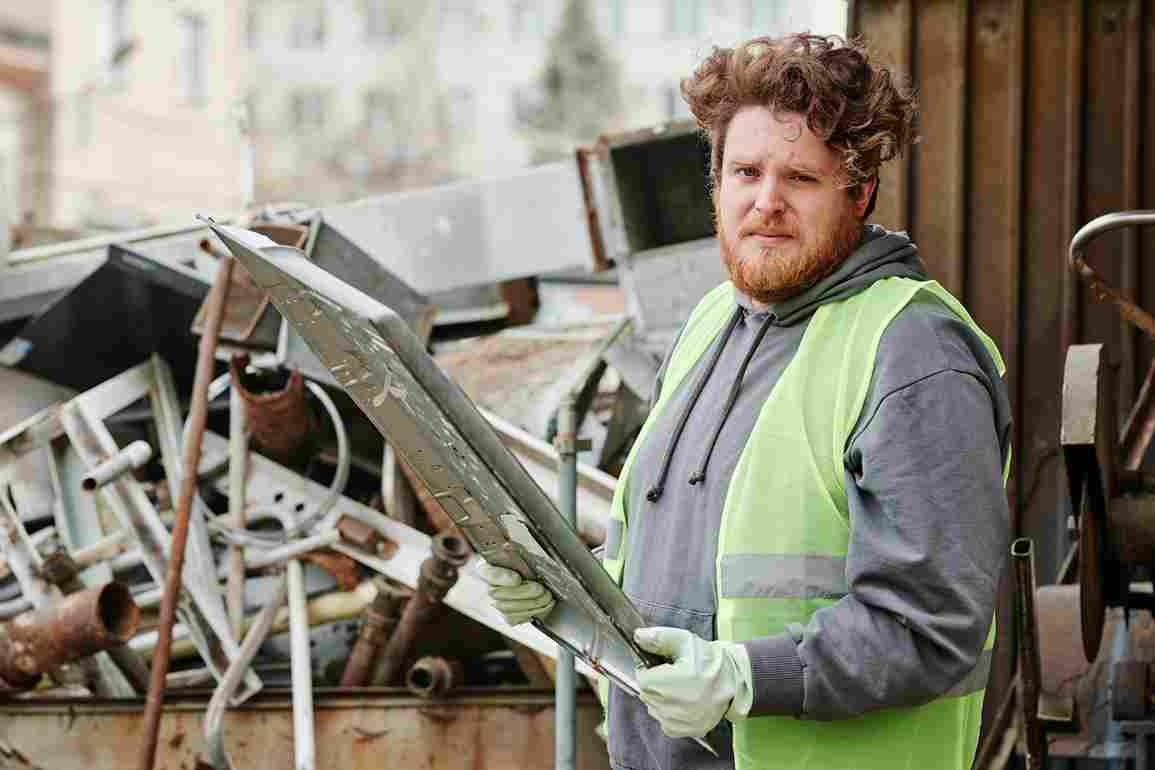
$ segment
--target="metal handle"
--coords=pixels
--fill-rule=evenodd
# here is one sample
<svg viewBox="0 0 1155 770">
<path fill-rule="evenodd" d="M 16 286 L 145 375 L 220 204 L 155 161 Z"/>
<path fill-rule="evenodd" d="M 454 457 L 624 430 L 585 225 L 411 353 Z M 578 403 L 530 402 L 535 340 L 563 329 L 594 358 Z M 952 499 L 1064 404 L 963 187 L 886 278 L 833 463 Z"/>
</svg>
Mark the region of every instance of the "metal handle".
<svg viewBox="0 0 1155 770">
<path fill-rule="evenodd" d="M 1155 210 L 1140 210 L 1110 213 L 1096 218 L 1084 225 L 1071 240 L 1068 252 L 1068 265 L 1078 275 L 1085 280 L 1098 301 L 1111 301 L 1116 305 L 1124 318 L 1138 327 L 1151 338 L 1155 339 L 1155 318 L 1107 283 L 1084 259 L 1083 251 L 1092 240 L 1108 232 L 1125 227 L 1155 225 Z"/>
</svg>

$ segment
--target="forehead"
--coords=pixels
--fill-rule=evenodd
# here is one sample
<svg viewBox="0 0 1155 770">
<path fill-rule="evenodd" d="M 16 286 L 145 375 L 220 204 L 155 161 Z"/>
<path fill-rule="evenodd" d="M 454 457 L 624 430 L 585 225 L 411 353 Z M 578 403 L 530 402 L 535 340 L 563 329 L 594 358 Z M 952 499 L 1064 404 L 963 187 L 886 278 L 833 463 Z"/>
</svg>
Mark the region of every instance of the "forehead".
<svg viewBox="0 0 1155 770">
<path fill-rule="evenodd" d="M 764 106 L 748 106 L 740 109 L 733 117 L 726 132 L 723 161 L 797 163 L 822 171 L 833 171 L 838 167 L 839 156 L 808 128 L 804 116 L 789 112 L 775 112 Z"/>
</svg>

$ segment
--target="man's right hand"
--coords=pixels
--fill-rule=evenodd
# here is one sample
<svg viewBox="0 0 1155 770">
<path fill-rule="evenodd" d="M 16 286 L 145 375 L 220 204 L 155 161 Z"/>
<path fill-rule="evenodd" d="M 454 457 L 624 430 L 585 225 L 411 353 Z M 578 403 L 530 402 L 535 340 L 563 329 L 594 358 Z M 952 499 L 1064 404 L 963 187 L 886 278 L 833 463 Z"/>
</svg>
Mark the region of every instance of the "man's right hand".
<svg viewBox="0 0 1155 770">
<path fill-rule="evenodd" d="M 512 626 L 527 622 L 534 618 L 544 617 L 552 610 L 556 602 L 551 592 L 541 583 L 525 579 L 515 571 L 490 564 L 482 560 L 478 567 L 478 573 L 489 586 L 488 593 L 492 604 L 502 615 L 506 623 Z"/>
</svg>

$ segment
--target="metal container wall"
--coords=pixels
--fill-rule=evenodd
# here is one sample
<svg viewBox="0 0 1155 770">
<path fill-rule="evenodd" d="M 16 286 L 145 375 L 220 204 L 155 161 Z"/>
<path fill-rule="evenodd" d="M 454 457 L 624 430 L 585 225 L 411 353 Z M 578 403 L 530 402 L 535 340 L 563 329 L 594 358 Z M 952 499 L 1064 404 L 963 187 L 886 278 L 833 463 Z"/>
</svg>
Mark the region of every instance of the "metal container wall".
<svg viewBox="0 0 1155 770">
<path fill-rule="evenodd" d="M 315 698 L 316 767 L 352 770 L 395 767 L 410 770 L 442 770 L 546 768 L 553 765 L 553 693 L 516 689 L 499 694 L 474 691 L 437 701 L 414 697 L 403 691 L 377 689 L 355 694 L 318 691 Z M 51 768 L 55 770 L 87 770 L 125 767 L 139 739 L 141 711 L 140 702 L 65 701 L 0 705 L 4 729 L 0 749 L 0 767 Z M 293 766 L 292 716 L 288 695 L 284 691 L 263 693 L 241 708 L 227 711 L 223 738 L 235 765 L 246 770 L 279 770 Z M 169 698 L 161 717 L 156 770 L 207 768 L 207 748 L 201 731 L 205 700 Z M 609 766 L 604 742 L 593 731 L 601 717 L 601 708 L 592 693 L 579 698 L 579 770 L 603 770 Z"/>
<path fill-rule="evenodd" d="M 863 35 L 882 60 L 897 66 L 915 84 L 921 104 L 918 146 L 883 174 L 875 222 L 912 233 L 934 277 L 963 300 L 981 326 L 995 338 L 1006 359 L 1015 411 L 1014 462 L 1009 490 L 1015 535 L 1035 538 L 1040 584 L 1051 583 L 1068 546 L 1067 507 L 1059 440 L 1062 371 L 1066 346 L 1075 343 L 1105 342 L 1118 366 L 1120 401 L 1124 417 L 1151 356 L 1151 343 L 1121 321 L 1113 306 L 1094 303 L 1064 265 L 1066 247 L 1079 225 L 1109 211 L 1155 207 L 1152 172 L 1155 168 L 1155 9 L 1140 0 L 857 0 L 850 7 L 850 32 Z M 1155 308 L 1155 273 L 1150 232 L 1133 230 L 1106 235 L 1093 243 L 1087 260 L 1146 308 Z M 1009 583 L 1004 582 L 999 651 L 986 704 L 996 706 L 1009 681 L 1012 660 Z"/>
</svg>

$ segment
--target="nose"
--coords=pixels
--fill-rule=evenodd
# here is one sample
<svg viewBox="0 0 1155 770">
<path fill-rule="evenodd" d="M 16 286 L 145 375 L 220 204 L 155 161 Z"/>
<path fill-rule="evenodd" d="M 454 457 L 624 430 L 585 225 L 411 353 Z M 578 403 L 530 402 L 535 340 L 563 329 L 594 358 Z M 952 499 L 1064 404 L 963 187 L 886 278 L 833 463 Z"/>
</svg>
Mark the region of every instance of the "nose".
<svg viewBox="0 0 1155 770">
<path fill-rule="evenodd" d="M 785 210 L 786 205 L 779 182 L 773 174 L 767 174 L 762 180 L 758 188 L 754 202 L 753 207 L 757 212 L 764 216 L 770 216 L 778 214 Z"/>
</svg>

